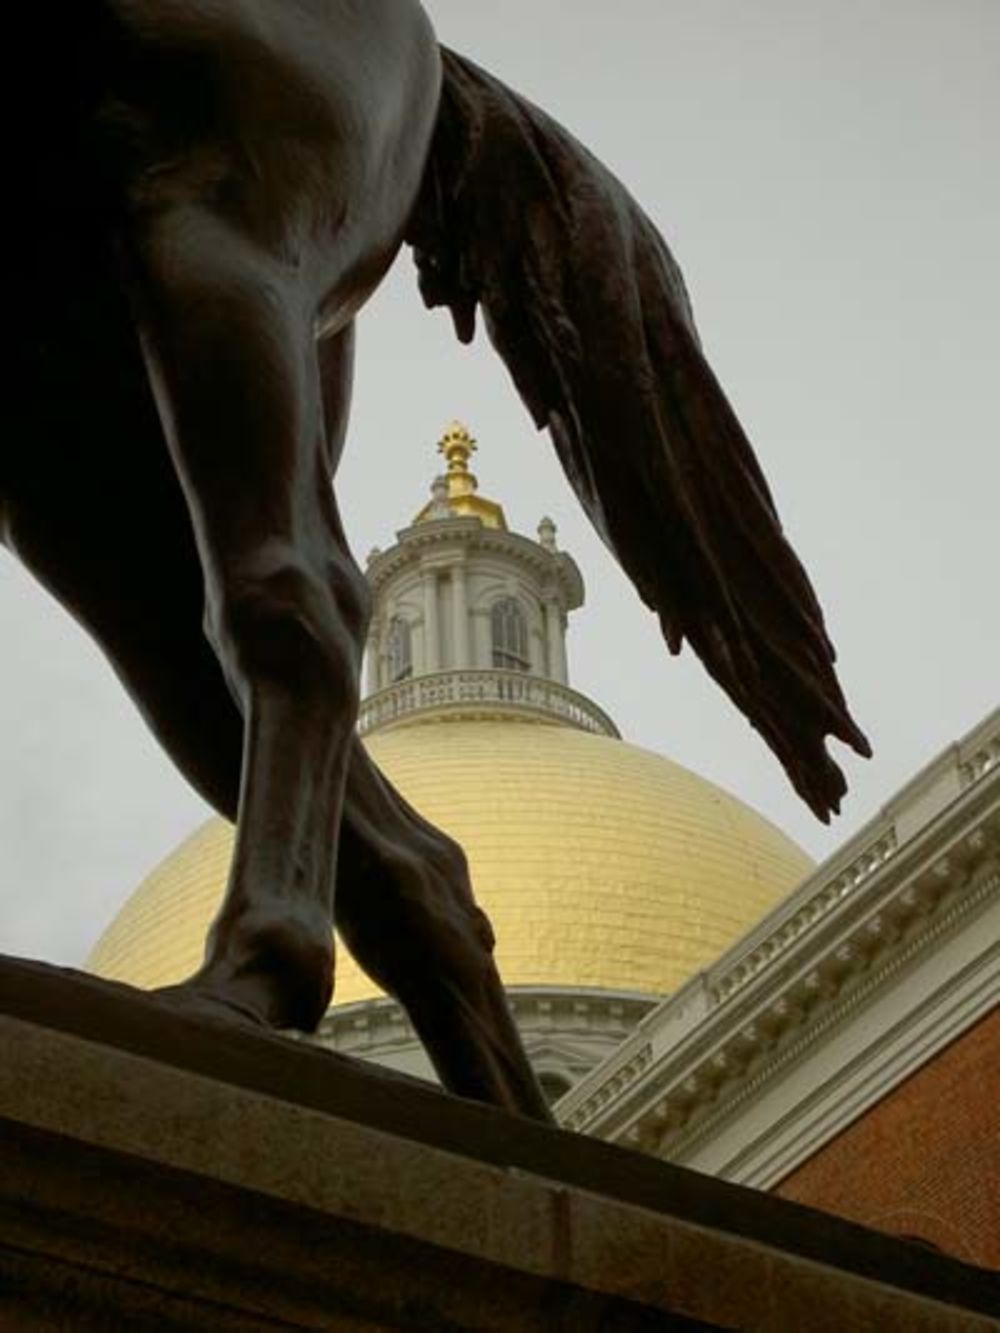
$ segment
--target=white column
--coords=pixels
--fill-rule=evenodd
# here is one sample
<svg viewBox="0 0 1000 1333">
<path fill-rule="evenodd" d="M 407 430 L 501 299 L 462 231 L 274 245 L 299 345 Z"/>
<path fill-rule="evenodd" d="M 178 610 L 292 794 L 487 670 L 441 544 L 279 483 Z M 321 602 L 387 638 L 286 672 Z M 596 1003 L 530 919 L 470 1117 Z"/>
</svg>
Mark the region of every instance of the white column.
<svg viewBox="0 0 1000 1333">
<path fill-rule="evenodd" d="M 469 620 L 467 598 L 466 571 L 464 565 L 457 563 L 452 570 L 452 598 L 454 659 L 452 666 L 457 669 L 466 669 L 470 666 L 469 645 Z"/>
<path fill-rule="evenodd" d="M 531 674 L 542 677 L 548 675 L 546 658 L 547 654 L 546 645 L 547 631 L 544 625 L 540 630 L 532 615 L 528 628 L 528 649 Z"/>
<path fill-rule="evenodd" d="M 545 602 L 546 620 L 546 633 L 548 644 L 548 652 L 549 672 L 552 678 L 561 683 L 568 684 L 568 675 L 563 616 L 558 601 L 553 597 Z"/>
<path fill-rule="evenodd" d="M 379 627 L 375 626 L 367 644 L 367 658 L 366 669 L 367 691 L 368 695 L 376 693 L 380 687 L 380 638 Z"/>
<path fill-rule="evenodd" d="M 424 670 L 429 673 L 440 670 L 440 639 L 438 618 L 437 574 L 429 570 L 423 573 L 424 625 L 424 639 L 425 655 Z"/>
</svg>

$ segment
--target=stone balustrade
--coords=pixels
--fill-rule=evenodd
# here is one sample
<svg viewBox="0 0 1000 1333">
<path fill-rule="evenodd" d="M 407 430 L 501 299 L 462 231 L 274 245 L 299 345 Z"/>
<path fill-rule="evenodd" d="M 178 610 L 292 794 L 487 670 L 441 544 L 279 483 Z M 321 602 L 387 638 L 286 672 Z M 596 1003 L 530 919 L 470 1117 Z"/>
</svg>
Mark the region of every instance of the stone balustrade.
<svg viewBox="0 0 1000 1333">
<path fill-rule="evenodd" d="M 524 713 L 536 718 L 549 719 L 598 735 L 618 737 L 617 727 L 602 710 L 580 693 L 553 680 L 523 672 L 492 669 L 442 671 L 399 682 L 373 694 L 361 703 L 358 728 L 362 735 L 393 725 L 403 718 L 427 712 L 479 715 L 489 712 Z"/>
</svg>

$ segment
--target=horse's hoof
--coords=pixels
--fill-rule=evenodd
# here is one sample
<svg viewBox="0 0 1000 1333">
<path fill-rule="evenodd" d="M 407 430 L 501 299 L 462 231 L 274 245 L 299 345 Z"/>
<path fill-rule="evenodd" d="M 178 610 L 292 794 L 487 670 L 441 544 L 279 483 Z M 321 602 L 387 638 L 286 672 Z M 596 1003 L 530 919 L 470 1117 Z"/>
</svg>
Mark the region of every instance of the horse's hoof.
<svg viewBox="0 0 1000 1333">
<path fill-rule="evenodd" d="M 257 1030 L 267 1030 L 274 1028 L 264 1012 L 241 998 L 226 995 L 224 991 L 201 986 L 195 980 L 157 989 L 152 992 L 153 997 L 167 1006 L 170 1010 L 186 1016 Z"/>
<path fill-rule="evenodd" d="M 192 1013 L 272 1030 L 315 1031 L 331 1002 L 333 961 L 333 932 L 325 917 L 313 922 L 306 916 L 256 910 L 217 923 L 212 931 L 207 958 L 202 968 L 185 982 L 159 993 L 171 1004 Z"/>
</svg>

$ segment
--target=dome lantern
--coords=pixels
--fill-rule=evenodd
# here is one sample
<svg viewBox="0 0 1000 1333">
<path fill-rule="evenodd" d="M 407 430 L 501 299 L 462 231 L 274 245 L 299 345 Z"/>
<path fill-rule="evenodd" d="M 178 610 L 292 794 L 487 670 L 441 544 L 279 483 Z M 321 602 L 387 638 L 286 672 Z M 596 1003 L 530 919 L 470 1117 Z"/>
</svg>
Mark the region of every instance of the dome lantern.
<svg viewBox="0 0 1000 1333">
<path fill-rule="evenodd" d="M 370 560 L 367 570 L 375 600 L 367 650 L 366 693 L 359 722 L 362 733 L 421 721 L 502 715 L 518 715 L 617 737 L 614 724 L 596 705 L 570 688 L 565 639 L 569 614 L 584 604 L 583 582 L 575 562 L 555 546 L 556 525 L 547 517 L 540 522 L 537 541 L 510 531 L 501 505 L 481 495 L 468 461 L 479 446 L 466 426 L 453 421 L 437 444 L 448 470 L 432 482 L 431 498 L 391 547 Z"/>
</svg>

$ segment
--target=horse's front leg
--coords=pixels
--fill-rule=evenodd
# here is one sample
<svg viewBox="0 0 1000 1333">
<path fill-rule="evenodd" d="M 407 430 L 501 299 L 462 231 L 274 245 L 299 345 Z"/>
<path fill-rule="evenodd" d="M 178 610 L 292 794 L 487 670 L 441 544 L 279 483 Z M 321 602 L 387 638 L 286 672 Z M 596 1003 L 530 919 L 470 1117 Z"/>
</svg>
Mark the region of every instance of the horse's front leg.
<svg viewBox="0 0 1000 1333">
<path fill-rule="evenodd" d="M 357 712 L 360 661 L 369 608 L 368 588 L 343 539 L 331 491 L 311 309 L 293 273 L 212 215 L 190 207 L 158 220 L 141 239 L 138 308 L 145 355 L 175 465 L 188 502 L 205 579 L 207 632 L 245 722 L 237 844 L 224 903 L 209 936 L 204 966 L 181 990 L 201 1002 L 223 1005 L 274 1026 L 315 1027 L 329 1003 L 332 975 L 332 914 L 339 827 L 351 739 Z M 342 356 L 350 358 L 350 330 L 342 334 Z"/>
</svg>

